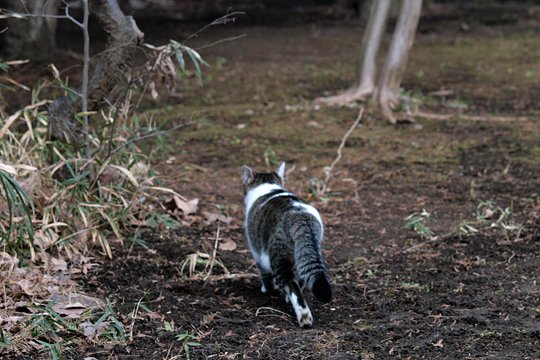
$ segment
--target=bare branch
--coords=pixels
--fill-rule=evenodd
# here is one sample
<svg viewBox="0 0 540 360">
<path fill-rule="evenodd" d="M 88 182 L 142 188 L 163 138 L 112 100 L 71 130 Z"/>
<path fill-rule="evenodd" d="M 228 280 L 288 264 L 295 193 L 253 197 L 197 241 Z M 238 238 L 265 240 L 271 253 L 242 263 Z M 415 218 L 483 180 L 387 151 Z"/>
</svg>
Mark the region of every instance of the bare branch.
<svg viewBox="0 0 540 360">
<path fill-rule="evenodd" d="M 86 27 L 87 27 L 88 23 L 86 18 L 86 24 L 84 22 L 82 23 L 70 15 L 69 10 L 69 4 L 66 4 L 65 9 L 65 18 L 69 19 L 72 22 L 79 27 L 84 30 L 86 25 Z M 84 0 L 83 0 L 85 17 L 87 17 L 88 5 L 86 1 Z M 87 29 L 86 28 L 86 33 L 87 31 Z"/>
<path fill-rule="evenodd" d="M 228 13 L 221 17 L 214 20 L 212 23 L 208 24 L 190 35 L 184 40 L 184 44 L 185 43 L 191 39 L 197 37 L 200 33 L 213 26 L 220 25 L 224 25 L 230 22 L 235 22 L 236 18 L 236 16 L 245 14 L 245 12 L 240 11 L 236 11 L 234 12 Z"/>
<path fill-rule="evenodd" d="M 244 33 L 244 34 L 236 36 L 229 37 L 222 39 L 216 41 L 196 48 L 194 49 L 199 50 L 211 47 L 219 44 L 225 42 L 234 41 L 242 38 L 248 35 Z"/>
<path fill-rule="evenodd" d="M 325 177 L 322 188 L 322 193 L 326 192 L 329 181 L 332 176 L 332 173 L 335 166 L 342 158 L 342 150 L 345 145 L 347 140 L 354 130 L 359 124 L 362 118 L 365 109 L 361 106 L 358 116 L 353 124 L 345 134 L 342 139 L 337 151 L 337 155 L 336 157 L 329 167 L 325 168 L 324 173 L 325 171 Z"/>
<path fill-rule="evenodd" d="M 191 123 L 183 123 L 176 125 L 170 129 L 164 130 L 156 129 L 158 130 L 151 130 L 138 136 L 133 137 L 129 139 L 124 143 L 120 145 L 111 151 L 109 152 L 109 156 L 112 156 L 127 146 L 139 141 L 151 138 L 165 134 L 176 130 L 189 125 Z"/>
</svg>

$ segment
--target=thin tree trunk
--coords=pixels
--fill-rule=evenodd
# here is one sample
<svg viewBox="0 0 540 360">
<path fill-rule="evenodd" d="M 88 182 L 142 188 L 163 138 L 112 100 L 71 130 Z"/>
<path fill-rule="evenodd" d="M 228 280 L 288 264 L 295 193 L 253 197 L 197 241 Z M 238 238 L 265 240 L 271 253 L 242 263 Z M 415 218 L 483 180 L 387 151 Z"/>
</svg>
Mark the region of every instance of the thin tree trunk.
<svg viewBox="0 0 540 360">
<path fill-rule="evenodd" d="M 371 95 L 375 88 L 376 64 L 376 59 L 384 32 L 391 4 L 391 0 L 379 0 L 372 2 L 368 22 L 363 36 L 360 56 L 360 75 L 358 85 L 355 94 L 356 100 L 363 100 L 366 96 Z"/>
<path fill-rule="evenodd" d="M 375 98 L 383 114 L 390 122 L 395 123 L 396 121 L 391 109 L 396 106 L 398 101 L 398 93 L 402 78 L 406 65 L 408 59 L 408 55 L 413 44 L 422 6 L 422 0 L 403 0 L 400 15 L 391 41 L 386 59 L 376 91 Z"/>
<path fill-rule="evenodd" d="M 84 52 L 83 56 L 84 60 L 83 69 L 83 79 L 81 93 L 81 97 L 83 117 L 83 128 L 85 152 L 85 157 L 88 161 L 90 158 L 90 144 L 88 110 L 88 92 L 89 76 L 90 54 L 90 41 L 88 25 L 89 17 L 89 7 L 88 0 L 83 0 L 83 20 L 82 27 L 84 42 Z"/>
<path fill-rule="evenodd" d="M 370 6 L 368 19 L 362 40 L 359 67 L 359 77 L 357 82 L 351 87 L 343 92 L 334 96 L 318 98 L 314 101 L 314 105 L 336 105 L 341 106 L 350 104 L 358 101 L 363 102 L 375 91 L 376 63 L 376 59 L 384 33 L 392 0 L 374 0 L 369 2 Z"/>
</svg>

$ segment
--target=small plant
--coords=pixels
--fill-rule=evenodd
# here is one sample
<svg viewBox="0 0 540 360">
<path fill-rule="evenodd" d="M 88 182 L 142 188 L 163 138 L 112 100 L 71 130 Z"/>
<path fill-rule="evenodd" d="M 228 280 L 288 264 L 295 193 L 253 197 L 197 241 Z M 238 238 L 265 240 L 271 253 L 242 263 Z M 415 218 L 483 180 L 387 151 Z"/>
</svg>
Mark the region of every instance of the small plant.
<svg viewBox="0 0 540 360">
<path fill-rule="evenodd" d="M 272 147 L 267 147 L 263 155 L 266 165 L 273 168 L 277 166 L 278 164 L 278 162 L 276 153 Z"/>
<path fill-rule="evenodd" d="M 401 282 L 400 286 L 405 289 L 413 289 L 425 292 L 430 292 L 431 290 L 430 286 L 428 285 L 423 285 L 419 283 L 411 282 Z"/>
<path fill-rule="evenodd" d="M 474 222 L 473 222 L 466 220 L 461 220 L 459 225 L 458 227 L 460 232 L 467 235 L 475 234 L 479 232 L 479 230 L 474 226 Z"/>
<path fill-rule="evenodd" d="M 0 241 L 10 249 L 26 238 L 24 236 L 26 233 L 28 241 L 31 247 L 34 233 L 33 231 L 31 210 L 33 205 L 31 199 L 21 186 L 15 181 L 5 169 L 10 170 L 10 173 L 16 175 L 16 170 L 12 167 L 0 163 L 0 199 L 4 198 L 7 203 L 7 230 L 3 225 L 5 219 L 4 214 L 0 214 L 0 231 L 3 233 Z M 24 227 L 20 226 L 20 224 L 14 223 L 14 218 L 22 219 Z M 18 233 L 15 241 L 10 241 L 16 229 Z M 21 245 L 16 248 L 23 248 Z"/>
<path fill-rule="evenodd" d="M 0 347 L 5 348 L 9 347 L 11 340 L 10 338 L 2 328 L 0 328 Z"/>
<path fill-rule="evenodd" d="M 489 222 L 492 217 L 493 217 L 497 210 L 496 206 L 492 200 L 488 200 L 486 201 L 480 201 L 480 202 L 477 207 L 475 215 L 477 222 L 481 222 L 480 223 L 484 222 Z"/>
<path fill-rule="evenodd" d="M 411 214 L 405 218 L 405 228 L 412 230 L 423 240 L 434 240 L 436 237 L 433 232 L 428 225 L 431 215 L 429 212 L 424 209 L 420 213 L 416 212 Z"/>
<path fill-rule="evenodd" d="M 190 354 L 190 347 L 198 347 L 202 345 L 198 342 L 194 341 L 196 338 L 194 335 L 189 332 L 188 332 L 176 335 L 176 340 L 180 341 L 182 343 L 182 347 L 187 359 L 190 359 L 189 352 Z"/>
<path fill-rule="evenodd" d="M 525 226 L 514 219 L 512 211 L 510 207 L 500 207 L 491 200 L 479 202 L 474 215 L 476 220 L 461 220 L 458 227 L 460 232 L 466 235 L 470 235 L 489 231 L 501 231 L 507 240 L 515 239 L 516 240 L 520 238 L 522 233 L 526 230 Z"/>
<path fill-rule="evenodd" d="M 163 327 L 166 331 L 171 332 L 173 332 L 175 328 L 174 324 L 174 320 L 170 321 L 172 322 L 167 321 L 163 321 Z"/>
</svg>

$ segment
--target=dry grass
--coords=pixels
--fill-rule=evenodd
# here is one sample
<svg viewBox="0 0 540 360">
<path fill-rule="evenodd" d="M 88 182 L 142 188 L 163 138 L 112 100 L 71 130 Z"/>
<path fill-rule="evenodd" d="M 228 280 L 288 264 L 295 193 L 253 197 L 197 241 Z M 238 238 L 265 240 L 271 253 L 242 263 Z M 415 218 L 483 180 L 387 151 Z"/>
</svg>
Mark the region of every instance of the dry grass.
<svg viewBox="0 0 540 360">
<path fill-rule="evenodd" d="M 136 143 L 153 137 L 162 138 L 172 131 L 185 126 L 187 122 L 157 125 L 152 117 L 138 111 L 138 106 L 148 89 L 150 97 L 157 97 L 156 82 L 161 78 L 169 90 L 173 89 L 176 70 L 172 59 L 176 56 L 182 71 L 186 71 L 181 53 L 186 53 L 194 63 L 198 75 L 203 61 L 195 51 L 173 41 L 169 45 L 158 48 L 147 46 L 151 49 L 147 64 L 130 71 L 128 85 L 108 107 L 98 112 L 86 113 L 90 118 L 93 130 L 89 137 L 91 152 L 62 142 L 50 140 L 48 136 L 48 105 L 51 101 L 40 99 L 40 87 L 34 91 L 31 104 L 0 119 L 0 277 L 2 281 L 0 345 L 16 352 L 31 350 L 49 350 L 54 359 L 62 352 L 61 343 L 73 337 L 57 335 L 64 332 L 93 341 L 105 334 L 116 340 L 124 337 L 122 324 L 115 320 L 111 308 L 96 298 L 91 305 L 71 301 L 75 295 L 79 296 L 77 286 L 70 278 L 81 274 L 86 274 L 95 266 L 94 255 L 113 257 L 112 243 L 123 244 L 126 237 L 136 233 L 141 226 L 170 226 L 176 224 L 165 204 L 173 197 L 181 201 L 187 200 L 172 189 L 165 187 L 151 167 L 152 159 Z M 68 88 L 55 70 L 55 78 L 66 96 L 77 92 Z M 73 309 L 78 309 L 74 320 L 66 320 L 68 315 L 74 315 Z M 95 323 L 96 309 L 103 314 Z M 55 306 L 64 303 L 71 312 Z M 217 261 L 214 254 L 209 272 Z M 19 314 L 24 307 L 26 314 Z M 67 297 L 68 301 L 57 301 Z"/>
</svg>

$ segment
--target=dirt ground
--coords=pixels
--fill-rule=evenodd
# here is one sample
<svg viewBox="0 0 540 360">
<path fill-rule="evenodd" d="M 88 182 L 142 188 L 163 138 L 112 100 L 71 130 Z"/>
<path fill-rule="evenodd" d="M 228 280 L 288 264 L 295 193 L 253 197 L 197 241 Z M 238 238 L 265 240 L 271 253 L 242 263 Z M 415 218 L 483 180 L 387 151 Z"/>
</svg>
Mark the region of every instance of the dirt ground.
<svg viewBox="0 0 540 360">
<path fill-rule="evenodd" d="M 540 49 L 531 45 L 538 40 L 539 28 L 530 24 L 476 27 L 465 34 L 457 23 L 422 25 L 403 85 L 412 102 L 426 111 L 500 116 L 494 120 L 458 118 L 450 120 L 418 120 L 416 125 L 389 126 L 376 116 L 368 115 L 349 140 L 331 182 L 331 191 L 322 197 L 314 195 L 313 184 L 324 177 L 322 169 L 333 161 L 342 136 L 355 119 L 358 109 L 309 109 L 309 100 L 347 87 L 353 77 L 361 29 L 356 25 L 309 25 L 284 27 L 235 27 L 212 31 L 203 42 L 245 33 L 247 37 L 201 51 L 213 67 L 207 70 L 203 89 L 185 81 L 182 96 L 165 99 L 153 112 L 164 119 L 192 119 L 192 126 L 170 137 L 169 149 L 162 154 L 161 172 L 186 198 L 200 198 L 200 211 L 219 212 L 233 220 L 219 225 L 220 243 L 233 242 L 238 246 L 234 251 L 217 250 L 217 258 L 227 270 L 215 264 L 212 275 L 204 282 L 203 264 L 198 265 L 192 279 L 182 265 L 191 253 L 212 254 L 218 226 L 194 217 L 193 224 L 165 233 L 144 235 L 148 248 L 117 249 L 117 257 L 87 280 L 87 289 L 114 302 L 120 315 L 126 318 L 141 302 L 149 309 L 135 320 L 133 342 L 109 348 L 81 349 L 89 356 L 106 359 L 171 358 L 182 353 L 182 343 L 174 335 L 189 332 L 201 346 L 190 346 L 190 358 L 332 359 L 433 358 L 535 359 L 540 357 L 540 241 L 539 232 L 540 154 L 539 111 Z M 299 329 L 289 308 L 278 295 L 269 296 L 259 293 L 259 281 L 242 233 L 242 199 L 239 168 L 243 162 L 262 170 L 282 159 L 288 163 L 288 187 L 318 206 L 326 224 L 324 251 L 335 289 L 335 301 L 323 306 L 308 296 L 316 322 L 311 329 Z M 426 226 L 435 235 L 424 239 L 404 227 L 407 215 L 426 209 L 431 215 Z M 511 213 L 496 227 L 501 211 L 507 207 Z M 469 224 L 477 231 L 459 231 L 463 224 Z M 446 95 L 436 96 L 439 90 L 447 90 Z"/>
<path fill-rule="evenodd" d="M 67 350 L 66 358 L 129 359 L 159 359 L 185 357 L 183 345 L 175 336 L 188 333 L 201 345 L 188 346 L 191 359 L 473 359 L 540 359 L 540 107 L 539 26 L 533 23 L 470 25 L 468 30 L 458 21 L 421 24 L 403 84 L 406 108 L 438 113 L 471 114 L 487 118 L 456 117 L 448 120 L 417 119 L 417 123 L 389 126 L 370 111 L 348 140 L 341 161 L 336 165 L 328 194 L 316 194 L 315 184 L 324 178 L 323 168 L 332 162 L 343 135 L 355 119 L 359 108 L 309 108 L 311 99 L 346 88 L 354 80 L 361 28 L 355 23 L 269 27 L 230 27 L 213 29 L 198 38 L 192 46 L 246 33 L 246 37 L 200 50 L 212 67 L 205 70 L 204 88 L 190 80 L 179 82 L 179 95 L 163 96 L 148 108 L 157 119 L 181 121 L 190 118 L 192 125 L 169 136 L 167 146 L 155 154 L 166 183 L 187 198 L 200 198 L 198 213 L 187 219 L 191 224 L 159 233 L 149 230 L 141 236 L 147 246 L 116 247 L 114 260 L 102 260 L 98 271 L 83 279 L 86 292 L 111 301 L 121 319 L 130 324 L 134 310 L 133 340 L 105 348 L 99 345 Z M 323 249 L 336 293 L 332 303 L 323 305 L 307 295 L 315 320 L 313 328 L 299 329 L 290 308 L 279 295 L 261 295 L 256 270 L 243 238 L 240 166 L 244 163 L 262 171 L 282 160 L 288 162 L 287 187 L 318 207 L 326 226 Z M 212 254 L 219 227 L 219 243 L 238 246 L 233 250 L 218 249 L 211 275 L 204 281 L 204 263 L 199 263 L 192 274 L 183 265 L 191 254 Z M 421 230 L 405 229 L 406 217 L 424 209 L 431 214 Z M 202 212 L 222 214 L 225 221 L 208 223 Z M 188 30 L 174 30 L 171 25 L 161 30 L 164 37 L 174 31 L 180 40 Z M 420 236 L 427 228 L 433 235 Z"/>
</svg>

